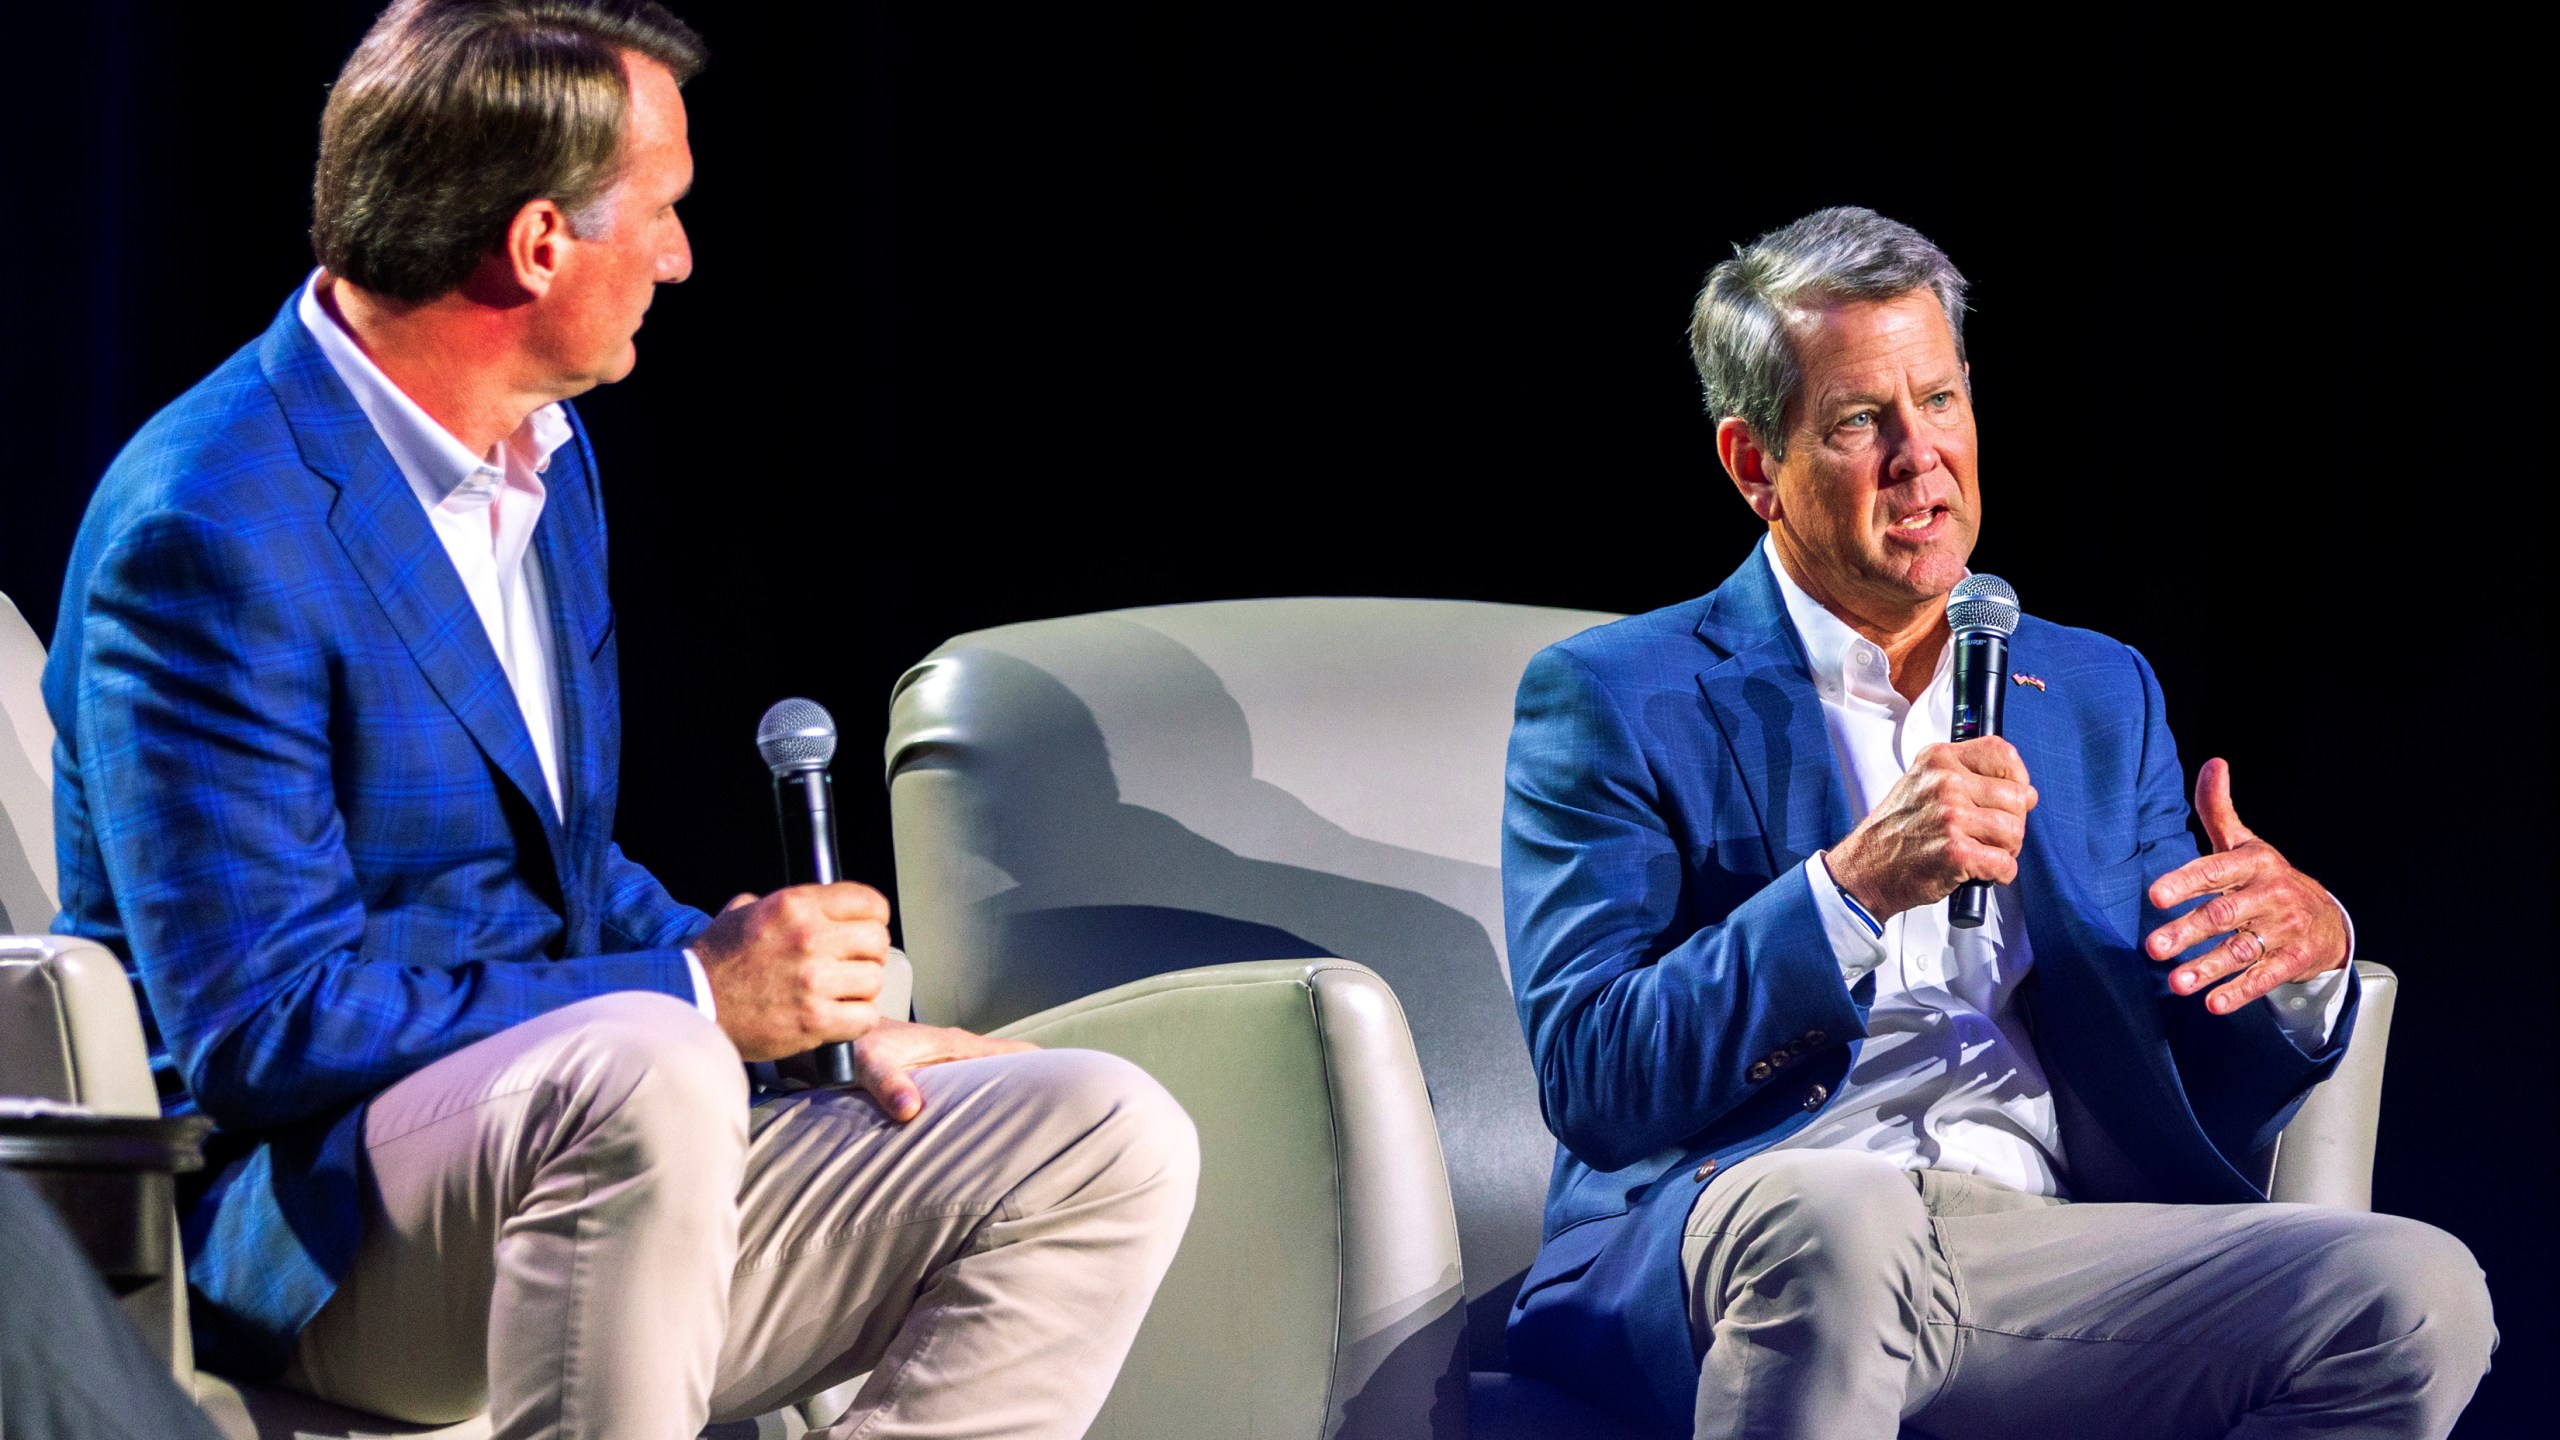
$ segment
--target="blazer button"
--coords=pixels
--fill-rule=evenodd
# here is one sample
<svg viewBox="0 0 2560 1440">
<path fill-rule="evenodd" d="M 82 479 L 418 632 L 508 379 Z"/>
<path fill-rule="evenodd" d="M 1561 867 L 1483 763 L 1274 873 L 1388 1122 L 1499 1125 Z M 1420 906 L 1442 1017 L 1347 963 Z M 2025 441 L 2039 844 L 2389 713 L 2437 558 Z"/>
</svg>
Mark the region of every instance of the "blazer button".
<svg viewBox="0 0 2560 1440">
<path fill-rule="evenodd" d="M 1807 1092 L 1803 1102 L 1803 1108 L 1808 1111 L 1817 1111 L 1829 1097 L 1828 1088 L 1820 1084 L 1814 1084 Z"/>
<path fill-rule="evenodd" d="M 1756 1083 L 1767 1080 L 1771 1072 L 1771 1067 L 1765 1059 L 1753 1063 L 1746 1072 L 1746 1077 L 1749 1082 Z"/>
<path fill-rule="evenodd" d="M 1827 1039 L 1827 1033 L 1819 1029 L 1814 1029 L 1807 1032 L 1803 1038 L 1806 1043 L 1811 1046 L 1819 1046 L 1825 1043 Z"/>
<path fill-rule="evenodd" d="M 1766 1059 L 1773 1069 L 1782 1068 L 1791 1062 L 1792 1057 L 1787 1047 L 1781 1047 L 1772 1051 Z"/>
<path fill-rule="evenodd" d="M 1814 1047 L 1809 1040 L 1799 1038 L 1787 1047 L 1787 1052 L 1791 1058 L 1798 1057 L 1810 1052 Z"/>
<path fill-rule="evenodd" d="M 1718 1162 L 1713 1159 L 1709 1159 L 1696 1168 L 1693 1174 L 1693 1180 L 1704 1182 L 1717 1170 Z"/>
</svg>

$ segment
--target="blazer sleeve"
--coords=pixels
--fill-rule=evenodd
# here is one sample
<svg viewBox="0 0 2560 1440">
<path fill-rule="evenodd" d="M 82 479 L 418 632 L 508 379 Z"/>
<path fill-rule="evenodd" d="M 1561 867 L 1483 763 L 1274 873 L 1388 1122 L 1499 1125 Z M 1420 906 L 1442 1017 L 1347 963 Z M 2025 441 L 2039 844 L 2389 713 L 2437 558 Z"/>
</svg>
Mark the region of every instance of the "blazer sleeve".
<svg viewBox="0 0 2560 1440">
<path fill-rule="evenodd" d="M 676 948 L 690 944 L 711 922 L 709 914 L 675 900 L 651 872 L 625 855 L 618 843 L 607 844 L 604 881 L 606 904 L 601 933 L 608 952 Z"/>
<path fill-rule="evenodd" d="M 2351 972 L 2350 992 L 2326 1045 L 2307 1052 L 2288 1033 L 2265 1000 L 2223 1017 L 2206 1010 L 2204 994 L 2182 997 L 2161 988 L 2164 1031 L 2190 1107 L 2218 1150 L 2238 1164 L 2274 1141 L 2314 1085 L 2334 1071 L 2352 1035 L 2361 995 Z M 2140 938 L 2203 901 L 2198 899 L 2161 912 L 2148 904 L 2149 885 L 2202 853 L 2189 826 L 2185 776 L 2165 715 L 2165 698 L 2152 668 L 2138 651 L 2129 651 L 2140 682 L 2146 729 L 2139 775 L 2138 854 L 2144 895 Z M 2212 949 L 2219 939 L 2208 939 L 2178 958 L 2194 958 Z M 2142 963 L 2167 967 L 2144 952 L 2135 957 Z"/>
<path fill-rule="evenodd" d="M 1507 767 L 1503 872 L 1513 985 L 1549 1128 L 1574 1154 L 1600 1171 L 1616 1170 L 1696 1134 L 1788 1072 L 1750 1074 L 1755 1058 L 1823 1033 L 1819 1045 L 1863 1034 L 1863 1017 L 1834 958 L 1814 896 L 1801 867 L 1786 870 L 1724 913 L 1700 915 L 1685 898 L 1692 878 L 1666 818 L 1668 805 L 1638 737 L 1604 684 L 1571 652 L 1552 647 L 1533 660 L 1520 687 Z M 1717 824 L 1719 835 L 1757 828 Z"/>
<path fill-rule="evenodd" d="M 253 535 L 234 534 L 198 515 L 164 510 L 140 517 L 101 555 L 84 618 L 77 740 L 95 828 L 129 951 L 168 1049 L 197 1105 L 229 1129 L 265 1128 L 325 1113 L 366 1097 L 438 1058 L 557 1007 L 609 992 L 644 989 L 692 1000 L 682 954 L 667 950 L 551 961 L 364 954 L 368 920 L 332 785 L 333 656 L 299 604 L 291 572 L 261 560 Z"/>
</svg>

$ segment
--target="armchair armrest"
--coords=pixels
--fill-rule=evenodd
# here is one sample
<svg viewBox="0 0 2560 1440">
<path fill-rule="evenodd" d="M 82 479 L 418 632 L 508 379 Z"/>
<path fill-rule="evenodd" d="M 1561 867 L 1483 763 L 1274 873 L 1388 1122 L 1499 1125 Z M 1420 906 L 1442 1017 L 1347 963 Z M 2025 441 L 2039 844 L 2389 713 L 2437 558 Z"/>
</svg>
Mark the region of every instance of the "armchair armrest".
<svg viewBox="0 0 2560 1440">
<path fill-rule="evenodd" d="M 888 952 L 884 966 L 882 986 L 875 1002 L 881 1018 L 904 1020 L 912 1017 L 914 978 L 913 966 L 903 950 L 892 947 Z"/>
<path fill-rule="evenodd" d="M 31 1095 L 85 1105 L 109 1115 L 156 1116 L 161 1113 L 130 978 L 115 955 L 92 942 L 57 936 L 0 936 L 0 1094 Z"/>
<path fill-rule="evenodd" d="M 1401 1007 L 1385 982 L 1361 965 L 1331 959 L 1246 962 L 1157 975 L 1030 1016 L 996 1033 L 1047 1046 L 1093 1048 L 1118 1055 L 1149 1071 L 1187 1109 L 1199 1132 L 1203 1162 L 1199 1198 L 1185 1239 L 1093 1434 L 1190 1440 L 1465 1435 L 1465 1296 L 1455 1217 L 1433 1113 Z"/>
<path fill-rule="evenodd" d="M 2356 962 L 2361 997 L 2355 1032 L 2336 1071 L 2313 1091 L 2278 1138 L 2269 1186 L 2271 1200 L 2370 1210 L 2381 1084 L 2396 998 L 2396 977 L 2390 969 L 2371 961 Z"/>
<path fill-rule="evenodd" d="M 118 957 L 92 941 L 49 936 L 0 936 L 0 1094 L 30 1095 L 87 1106 L 107 1115 L 158 1117 L 161 1111 L 131 980 Z M 121 1305 L 157 1352 L 167 1357 L 183 1384 L 194 1375 L 182 1270 L 173 1266 L 172 1273 L 122 1298 Z"/>
</svg>

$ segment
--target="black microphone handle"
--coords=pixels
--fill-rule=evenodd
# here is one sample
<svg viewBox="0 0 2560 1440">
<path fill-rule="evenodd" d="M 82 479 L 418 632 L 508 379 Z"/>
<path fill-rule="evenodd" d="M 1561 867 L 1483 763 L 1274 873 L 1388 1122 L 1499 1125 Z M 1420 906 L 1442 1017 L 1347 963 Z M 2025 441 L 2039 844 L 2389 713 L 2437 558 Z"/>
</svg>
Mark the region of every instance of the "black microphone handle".
<svg viewBox="0 0 2560 1440">
<path fill-rule="evenodd" d="M 788 885 L 834 883 L 839 877 L 831 775 L 823 769 L 776 772 L 774 779 L 776 806 L 784 853 L 784 871 Z M 848 1084 L 855 1079 L 851 1045 L 841 1041 L 816 1047 L 808 1056 L 820 1084 Z"/>
<path fill-rule="evenodd" d="M 1954 711 L 1950 739 L 1958 742 L 2002 733 L 2008 642 L 2006 636 L 1988 630 L 1971 630 L 1955 634 Z M 1950 899 L 1949 922 L 1953 928 L 1977 928 L 1985 921 L 1992 887 L 1987 881 L 1974 880 L 1961 883 Z"/>
</svg>

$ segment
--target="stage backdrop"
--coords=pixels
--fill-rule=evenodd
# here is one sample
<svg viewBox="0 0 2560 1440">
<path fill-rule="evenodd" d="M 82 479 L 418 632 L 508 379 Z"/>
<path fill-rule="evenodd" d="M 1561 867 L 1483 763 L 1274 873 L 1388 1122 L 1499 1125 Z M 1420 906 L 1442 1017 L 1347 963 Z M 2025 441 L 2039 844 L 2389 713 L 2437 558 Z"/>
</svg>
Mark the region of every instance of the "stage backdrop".
<svg viewBox="0 0 2560 1440">
<path fill-rule="evenodd" d="M 1717 468 L 1681 334 L 1698 279 L 1733 243 L 1821 204 L 1864 202 L 1932 233 L 1976 282 L 1970 337 L 1986 453 L 1982 567 L 2014 581 L 2031 611 L 2123 637 L 2156 663 L 2188 763 L 2229 756 L 2242 815 L 2352 906 L 2366 953 L 2403 973 L 2376 1201 L 2463 1236 L 2486 1263 L 2507 1344 L 2463 1434 L 2520 1434 L 2553 1342 L 2551 587 L 2543 258 L 2507 216 L 2523 162 L 2497 37 L 2394 28 L 2370 41 L 2210 32 L 1990 30 L 1981 14 L 1753 18 L 1740 9 L 1370 4 L 1338 7 L 693 6 L 715 62 L 692 88 L 697 276 L 651 311 L 633 380 L 583 401 L 608 481 L 628 711 L 622 840 L 700 904 L 776 880 L 769 800 L 750 735 L 767 702 L 801 692 L 841 718 L 848 869 L 893 880 L 876 752 L 889 682 L 948 634 L 1005 621 L 1137 604 L 1293 593 L 1443 596 L 1635 611 L 1696 595 L 1742 558 L 1755 527 Z M 48 628 L 70 537 L 96 474 L 132 428 L 261 327 L 306 271 L 307 179 L 326 83 L 371 14 L 365 4 L 224 7 L 102 2 L 13 15 L 0 352 L 0 586 Z"/>
</svg>

